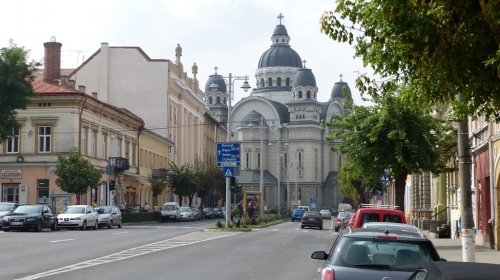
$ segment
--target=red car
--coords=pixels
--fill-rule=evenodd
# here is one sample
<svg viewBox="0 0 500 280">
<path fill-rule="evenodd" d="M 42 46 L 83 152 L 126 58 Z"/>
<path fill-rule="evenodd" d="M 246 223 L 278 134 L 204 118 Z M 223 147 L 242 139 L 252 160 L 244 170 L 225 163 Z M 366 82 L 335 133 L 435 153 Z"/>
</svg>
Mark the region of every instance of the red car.
<svg viewBox="0 0 500 280">
<path fill-rule="evenodd" d="M 371 222 L 383 222 L 402 223 L 406 224 L 406 219 L 404 213 L 400 210 L 398 206 L 385 205 L 367 204 L 361 204 L 357 211 L 351 217 L 347 226 L 354 228 L 361 228 L 364 223 Z"/>
</svg>

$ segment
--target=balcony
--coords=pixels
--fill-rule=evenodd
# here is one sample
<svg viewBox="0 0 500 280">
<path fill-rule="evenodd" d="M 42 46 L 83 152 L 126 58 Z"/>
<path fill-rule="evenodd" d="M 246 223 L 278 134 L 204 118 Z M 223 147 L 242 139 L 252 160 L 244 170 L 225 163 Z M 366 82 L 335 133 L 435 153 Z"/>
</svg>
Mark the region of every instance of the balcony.
<svg viewBox="0 0 500 280">
<path fill-rule="evenodd" d="M 124 171 L 129 169 L 130 167 L 129 163 L 129 159 L 121 157 L 110 157 L 109 160 L 111 166 L 114 166 L 114 172 L 116 173 L 120 173 Z"/>
<path fill-rule="evenodd" d="M 153 169 L 152 172 L 152 178 L 155 179 L 159 178 L 163 178 L 167 177 L 167 169 Z"/>
</svg>

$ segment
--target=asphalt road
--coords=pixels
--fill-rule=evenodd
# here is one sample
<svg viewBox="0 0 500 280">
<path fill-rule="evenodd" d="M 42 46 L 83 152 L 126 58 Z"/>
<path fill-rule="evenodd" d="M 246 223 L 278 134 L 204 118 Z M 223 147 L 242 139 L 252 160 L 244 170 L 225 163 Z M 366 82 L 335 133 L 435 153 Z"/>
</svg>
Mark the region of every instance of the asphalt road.
<svg viewBox="0 0 500 280">
<path fill-rule="evenodd" d="M 124 225 L 121 229 L 77 230 L 64 230 L 52 232 L 46 228 L 42 233 L 13 231 L 6 233 L 0 231 L 0 247 L 1 279 L 171 279 L 318 279 L 317 269 L 321 265 L 321 261 L 310 259 L 313 250 L 329 250 L 337 233 L 331 230 L 332 221 L 325 221 L 323 230 L 313 229 L 300 229 L 300 222 L 287 222 L 249 232 L 204 232 L 205 228 L 214 226 L 216 220 L 204 220 L 193 222 Z"/>
</svg>

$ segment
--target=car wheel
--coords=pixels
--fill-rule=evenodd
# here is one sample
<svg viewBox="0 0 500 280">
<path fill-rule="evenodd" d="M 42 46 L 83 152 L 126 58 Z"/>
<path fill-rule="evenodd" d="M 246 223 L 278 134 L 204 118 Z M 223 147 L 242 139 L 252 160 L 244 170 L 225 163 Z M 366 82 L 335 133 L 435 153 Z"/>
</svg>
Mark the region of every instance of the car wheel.
<svg viewBox="0 0 500 280">
<path fill-rule="evenodd" d="M 43 225 L 42 226 L 42 222 L 43 221 L 39 220 L 34 230 L 37 232 L 38 232 L 42 231 Z"/>
<path fill-rule="evenodd" d="M 3 229 L 4 232 L 9 232 L 11 230 L 9 229 Z"/>
<path fill-rule="evenodd" d="M 323 229 L 322 225 L 321 227 L 319 227 L 320 230 L 324 230 Z"/>
<path fill-rule="evenodd" d="M 111 229 L 113 225 L 113 221 L 111 220 L 110 220 L 107 226 L 108 229 Z"/>
<path fill-rule="evenodd" d="M 59 230 L 58 225 L 58 224 L 57 220 L 55 220 L 51 228 L 51 231 L 55 231 Z"/>
<path fill-rule="evenodd" d="M 118 228 L 122 228 L 121 221 L 120 221 L 118 225 Z"/>
<path fill-rule="evenodd" d="M 301 229 L 304 229 L 306 227 L 302 225 L 301 224 Z"/>
<path fill-rule="evenodd" d="M 85 221 L 83 221 L 83 223 L 81 227 L 81 230 L 86 230 L 87 228 L 87 222 Z"/>
<path fill-rule="evenodd" d="M 337 232 L 338 232 L 338 228 L 336 227 L 333 229 Z"/>
<path fill-rule="evenodd" d="M 93 228 L 93 230 L 98 230 L 98 222 L 99 221 L 95 220 L 95 224 Z"/>
</svg>

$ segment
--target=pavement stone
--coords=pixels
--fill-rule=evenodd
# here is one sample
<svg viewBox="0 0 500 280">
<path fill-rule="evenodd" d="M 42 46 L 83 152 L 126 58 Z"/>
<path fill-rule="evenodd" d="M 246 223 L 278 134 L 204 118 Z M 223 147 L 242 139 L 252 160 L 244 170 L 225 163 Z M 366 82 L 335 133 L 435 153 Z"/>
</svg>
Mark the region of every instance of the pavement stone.
<svg viewBox="0 0 500 280">
<path fill-rule="evenodd" d="M 462 248 L 461 239 L 434 238 L 433 233 L 426 231 L 421 231 L 426 235 L 428 239 L 432 241 L 440 256 L 448 261 L 462 261 Z M 488 247 L 479 245 L 475 245 L 475 262 L 486 263 L 500 264 L 500 251 L 495 250 Z"/>
</svg>

